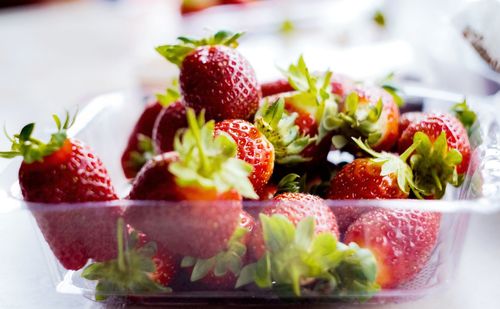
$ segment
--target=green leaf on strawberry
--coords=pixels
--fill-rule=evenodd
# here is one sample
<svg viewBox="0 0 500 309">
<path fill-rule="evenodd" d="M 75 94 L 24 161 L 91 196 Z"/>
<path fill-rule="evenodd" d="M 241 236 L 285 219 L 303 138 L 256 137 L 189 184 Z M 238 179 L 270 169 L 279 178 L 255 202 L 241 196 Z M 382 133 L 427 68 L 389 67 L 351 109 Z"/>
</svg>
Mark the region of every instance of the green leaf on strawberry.
<svg viewBox="0 0 500 309">
<path fill-rule="evenodd" d="M 138 237 L 136 232 L 131 233 L 128 244 L 125 246 L 123 238 L 124 228 L 124 220 L 120 218 L 117 223 L 117 233 L 118 255 L 116 259 L 104 262 L 94 263 L 86 267 L 80 276 L 88 280 L 97 280 L 96 293 L 95 297 L 97 301 L 101 301 L 106 300 L 109 295 L 128 295 L 148 293 L 166 293 L 172 290 L 155 282 L 150 276 L 156 271 L 156 267 L 153 258 L 156 252 L 156 244 L 151 242 L 137 249 Z"/>
<path fill-rule="evenodd" d="M 130 152 L 130 158 L 128 162 L 129 166 L 139 169 L 148 161 L 156 155 L 156 153 L 153 146 L 153 142 L 151 138 L 143 134 L 137 134 L 138 143 L 137 150 Z"/>
<path fill-rule="evenodd" d="M 186 56 L 198 47 L 210 45 L 222 45 L 234 48 L 238 47 L 238 40 L 244 33 L 234 33 L 222 30 L 217 32 L 213 35 L 199 39 L 186 37 L 182 36 L 177 38 L 180 42 L 174 45 L 165 45 L 156 47 L 156 51 L 172 63 L 180 66 Z"/>
<path fill-rule="evenodd" d="M 421 141 L 417 140 L 402 154 L 398 156 L 391 153 L 384 152 L 380 153 L 373 150 L 367 144 L 362 142 L 360 138 L 352 138 L 356 145 L 363 150 L 372 156 L 373 156 L 372 162 L 382 165 L 380 175 L 385 176 L 392 174 L 396 175 L 398 186 L 401 191 L 408 194 L 411 188 L 419 197 L 419 190 L 414 182 L 413 172 L 411 167 L 406 162 L 412 153 L 421 145 Z"/>
<path fill-rule="evenodd" d="M 234 189 L 244 197 L 256 199 L 258 198 L 248 177 L 252 171 L 252 166 L 244 161 L 237 159 L 237 146 L 232 137 L 223 132 L 214 137 L 215 122 L 212 120 L 205 124 L 203 111 L 197 118 L 192 109 L 187 109 L 187 116 L 189 129 L 179 132 L 174 141 L 174 149 L 179 155 L 179 160 L 169 165 L 169 171 L 176 176 L 176 181 L 179 186 L 185 186 L 200 187 L 208 189 L 214 189 L 218 192 L 223 193 Z"/>
<path fill-rule="evenodd" d="M 180 99 L 181 96 L 179 86 L 179 82 L 176 78 L 172 83 L 172 87 L 168 87 L 165 92 L 166 93 L 160 94 L 161 93 L 156 94 L 156 97 L 158 101 L 163 107 L 167 107 L 171 104 L 175 102 Z"/>
<path fill-rule="evenodd" d="M 314 231 L 315 227 L 314 218 L 308 217 L 300 221 L 296 227 L 285 217 L 281 215 L 268 216 L 261 214 L 260 217 L 266 249 L 266 253 L 257 262 L 245 266 L 241 271 L 236 284 L 237 288 L 253 282 L 261 288 L 289 287 L 295 295 L 300 296 L 302 287 L 306 285 L 328 283 L 329 293 L 348 293 L 353 291 L 367 295 L 376 291 L 378 287 L 375 282 L 377 269 L 375 259 L 370 251 L 358 247 L 354 244 L 347 246 L 337 241 L 336 237 L 330 233 L 322 233 L 315 235 Z"/>
<path fill-rule="evenodd" d="M 342 124 L 339 131 L 341 134 L 334 136 L 335 140 L 331 141 L 338 146 L 343 147 L 349 139 L 341 140 L 340 136 L 348 137 L 351 136 L 361 136 L 367 139 L 369 145 L 375 144 L 381 137 L 380 119 L 383 107 L 383 103 L 380 98 L 375 105 L 365 104 L 359 104 L 359 95 L 355 92 L 351 92 L 345 99 L 345 110 L 337 115 L 337 117 Z"/>
<path fill-rule="evenodd" d="M 283 74 L 287 77 L 290 84 L 297 92 L 286 99 L 295 107 L 300 110 L 304 110 L 315 118 L 318 123 L 318 135 L 315 144 L 319 144 L 326 135 L 339 127 L 342 124 L 336 116 L 338 112 L 338 105 L 333 94 L 331 92 L 331 87 L 330 83 L 332 75 L 332 72 L 328 70 L 322 74 L 318 75 L 311 74 L 306 64 L 301 54 L 296 64 L 291 64 L 287 70 L 282 70 Z"/>
<path fill-rule="evenodd" d="M 294 123 L 297 117 L 297 113 L 287 113 L 284 107 L 285 103 L 282 97 L 272 104 L 267 99 L 258 111 L 255 118 L 255 124 L 258 130 L 273 144 L 275 152 L 275 161 L 280 164 L 288 164 L 304 162 L 311 160 L 311 158 L 305 158 L 299 154 L 316 139 L 301 134 L 298 126 Z"/>
<path fill-rule="evenodd" d="M 248 232 L 248 229 L 241 227 L 237 227 L 227 244 L 227 249 L 208 259 L 203 259 L 191 257 L 184 257 L 181 263 L 181 267 L 187 268 L 188 267 L 193 267 L 190 280 L 193 282 L 201 279 L 208 275 L 211 271 L 217 277 L 221 277 L 227 274 L 228 271 L 232 272 L 235 276 L 239 274 L 243 264 L 242 260 L 245 255 L 247 250 L 246 246 L 241 242 Z"/>
<path fill-rule="evenodd" d="M 74 123 L 76 119 L 77 113 L 72 117 L 67 113 L 63 124 L 57 115 L 52 115 L 57 127 L 57 132 L 51 135 L 49 142 L 45 143 L 31 136 L 35 127 L 34 123 L 28 124 L 22 128 L 20 134 L 15 134 L 11 139 L 6 132 L 7 136 L 12 143 L 10 151 L 0 152 L 0 157 L 5 158 L 13 158 L 17 156 L 22 156 L 25 163 L 43 162 L 43 158 L 48 156 L 60 149 L 64 144 L 67 139 L 67 131 Z"/>
<path fill-rule="evenodd" d="M 465 98 L 462 102 L 456 104 L 452 106 L 452 111 L 455 115 L 460 121 L 463 124 L 467 131 L 469 136 L 471 135 L 471 129 L 476 122 L 477 118 L 477 116 L 475 112 L 471 110 L 467 103 Z"/>
<path fill-rule="evenodd" d="M 431 196 L 435 198 L 440 198 L 444 195 L 447 183 L 458 186 L 463 182 L 463 177 L 459 177 L 457 171 L 457 167 L 462 161 L 462 155 L 458 150 L 448 148 L 446 135 L 443 131 L 433 143 L 426 134 L 422 132 L 416 132 L 413 139 L 415 144 L 419 144 L 411 156 L 409 161 L 413 170 L 415 186 L 422 195 L 427 196 Z"/>
</svg>

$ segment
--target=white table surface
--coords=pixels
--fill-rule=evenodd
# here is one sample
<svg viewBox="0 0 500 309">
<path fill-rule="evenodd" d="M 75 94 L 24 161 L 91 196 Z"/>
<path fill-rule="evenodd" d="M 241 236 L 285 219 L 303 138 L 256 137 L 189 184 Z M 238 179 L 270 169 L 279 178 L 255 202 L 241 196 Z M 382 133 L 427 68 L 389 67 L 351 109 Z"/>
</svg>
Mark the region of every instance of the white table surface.
<svg viewBox="0 0 500 309">
<path fill-rule="evenodd" d="M 169 9 L 173 5 L 158 1 L 151 1 L 151 5 L 146 8 L 137 1 L 130 1 L 126 4 L 112 5 L 94 1 L 89 1 L 83 4 L 72 4 L 41 9 L 17 10 L 0 12 L 0 121 L 5 121 L 12 133 L 22 124 L 36 119 L 42 127 L 49 123 L 49 115 L 53 112 L 60 112 L 97 93 L 133 87 L 141 75 L 141 66 L 151 58 L 147 51 L 136 47 L 137 42 L 157 42 L 159 33 L 170 38 L 178 26 L 173 22 L 149 38 L 144 32 L 165 22 L 157 16 L 158 9 L 165 9 L 165 16 L 171 16 L 171 21 L 177 18 Z M 0 308 L 99 308 L 103 306 L 78 295 L 64 295 L 56 292 L 27 212 L 21 211 L 0 215 Z M 500 214 L 485 216 L 472 216 L 456 281 L 449 289 L 411 303 L 383 306 L 383 308 L 462 308 L 500 308 L 500 268 L 498 264 L 500 256 Z M 0 147 L 5 148 L 8 143 L 0 137 Z M 0 160 L 0 168 L 6 164 L 5 160 Z M 143 22 L 148 16 L 152 18 L 147 23 Z"/>
</svg>

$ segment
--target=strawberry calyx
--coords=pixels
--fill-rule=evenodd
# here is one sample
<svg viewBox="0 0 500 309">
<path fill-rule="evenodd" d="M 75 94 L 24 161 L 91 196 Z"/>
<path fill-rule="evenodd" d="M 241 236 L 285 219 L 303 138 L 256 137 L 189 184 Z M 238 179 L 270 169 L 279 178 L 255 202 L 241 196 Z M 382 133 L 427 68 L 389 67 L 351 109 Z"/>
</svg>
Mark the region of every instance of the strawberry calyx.
<svg viewBox="0 0 500 309">
<path fill-rule="evenodd" d="M 375 105 L 365 104 L 360 104 L 360 99 L 357 92 L 352 92 L 347 95 L 344 102 L 345 110 L 337 115 L 337 121 L 341 123 L 341 125 L 338 131 L 340 133 L 333 136 L 332 141 L 333 145 L 338 149 L 343 148 L 349 141 L 347 137 L 350 136 L 356 136 L 365 138 L 370 146 L 377 143 L 382 136 L 381 129 L 381 116 L 383 108 L 383 103 L 380 98 Z"/>
<path fill-rule="evenodd" d="M 457 187 L 463 182 L 463 177 L 457 173 L 457 167 L 462 161 L 462 154 L 456 149 L 448 147 L 446 133 L 443 132 L 432 142 L 428 136 L 422 132 L 416 132 L 413 138 L 413 145 L 417 145 L 409 158 L 409 160 L 414 176 L 414 183 L 419 193 L 425 196 L 431 196 L 435 198 L 440 198 L 444 195 L 447 183 Z"/>
<path fill-rule="evenodd" d="M 31 136 L 35 127 L 35 123 L 30 123 L 24 126 L 19 133 L 11 137 L 5 132 L 6 135 L 12 144 L 10 151 L 0 152 L 0 157 L 5 158 L 13 158 L 18 156 L 22 156 L 25 163 L 42 162 L 45 157 L 49 156 L 63 147 L 67 139 L 67 130 L 75 123 L 77 112 L 72 118 L 67 111 L 64 123 L 62 123 L 59 117 L 54 114 L 53 118 L 56 124 L 57 131 L 51 135 L 50 140 L 46 143 L 43 142 Z"/>
<path fill-rule="evenodd" d="M 392 96 L 394 101 L 398 107 L 401 107 L 405 105 L 405 102 L 402 96 L 403 95 L 403 91 L 394 83 L 394 72 L 390 72 L 386 77 L 382 79 L 379 84 L 381 88 L 382 88 Z"/>
<path fill-rule="evenodd" d="M 181 96 L 179 88 L 179 83 L 177 79 L 175 79 L 172 83 L 172 87 L 168 87 L 165 91 L 164 93 L 160 93 L 156 94 L 156 97 L 158 101 L 163 107 L 167 107 L 181 98 Z"/>
<path fill-rule="evenodd" d="M 476 122 L 477 118 L 477 117 L 476 113 L 472 110 L 471 110 L 466 101 L 466 99 L 463 100 L 463 101 L 452 106 L 452 111 L 457 119 L 462 123 L 467 131 L 469 136 L 470 136 L 472 132 L 471 133 L 472 128 Z"/>
<path fill-rule="evenodd" d="M 96 291 L 95 297 L 97 301 L 105 301 L 109 295 L 114 295 L 121 294 L 126 295 L 146 293 L 165 293 L 172 292 L 170 288 L 162 286 L 152 279 L 152 274 L 157 270 L 153 258 L 157 250 L 155 242 L 150 242 L 138 248 L 139 238 L 137 232 L 133 231 L 129 236 L 129 240 L 127 244 L 124 243 L 124 222 L 121 217 L 117 223 L 117 233 L 118 255 L 116 259 L 104 262 L 98 262 L 91 264 L 84 269 L 81 276 L 88 280 L 97 280 Z"/>
<path fill-rule="evenodd" d="M 229 272 L 233 273 L 236 277 L 238 275 L 243 265 L 243 259 L 247 251 L 246 245 L 242 242 L 248 232 L 248 229 L 241 227 L 237 227 L 227 244 L 227 248 L 211 258 L 203 259 L 187 256 L 181 261 L 181 267 L 186 268 L 193 267 L 190 279 L 193 282 L 197 281 L 207 276 L 211 271 L 215 277 L 223 277 Z"/>
<path fill-rule="evenodd" d="M 238 39 L 244 34 L 241 32 L 237 33 L 233 33 L 229 31 L 221 30 L 210 36 L 203 38 L 191 38 L 183 36 L 176 38 L 180 41 L 178 44 L 170 45 L 165 45 L 156 47 L 156 51 L 170 62 L 179 66 L 181 65 L 185 57 L 198 47 L 203 46 L 210 46 L 221 45 L 236 48 L 238 45 Z"/>
<path fill-rule="evenodd" d="M 380 176 L 387 176 L 392 174 L 396 174 L 397 183 L 400 190 L 409 195 L 410 189 L 420 198 L 419 191 L 414 182 L 413 170 L 407 162 L 408 159 L 418 147 L 421 141 L 415 141 L 404 153 L 399 156 L 386 152 L 376 152 L 360 139 L 352 137 L 352 139 L 358 147 L 373 157 L 371 161 L 375 164 L 381 165 L 381 169 Z"/>
<path fill-rule="evenodd" d="M 225 132 L 221 132 L 214 137 L 215 122 L 212 120 L 205 123 L 204 114 L 203 110 L 197 118 L 193 109 L 187 108 L 187 114 L 188 128 L 183 131 L 179 131 L 174 140 L 174 149 L 179 155 L 179 160 L 170 164 L 168 168 L 171 173 L 176 176 L 175 179 L 177 184 L 182 187 L 199 187 L 207 189 L 214 189 L 219 193 L 224 193 L 234 189 L 240 194 L 245 197 L 253 199 L 258 198 L 248 177 L 251 173 L 253 169 L 252 165 L 236 157 L 237 153 L 237 145 L 233 138 Z"/>
<path fill-rule="evenodd" d="M 156 153 L 154 149 L 153 142 L 151 138 L 143 134 L 138 134 L 137 136 L 138 142 L 137 146 L 137 150 L 130 152 L 130 157 L 128 161 L 127 160 L 127 165 L 135 169 L 139 169 L 148 161 L 154 157 Z"/>
<path fill-rule="evenodd" d="M 245 266 L 240 273 L 236 284 L 236 288 L 252 283 L 261 288 L 289 288 L 295 295 L 300 296 L 304 286 L 320 286 L 324 288 L 328 284 L 328 292 L 332 294 L 337 293 L 347 293 L 355 289 L 362 291 L 368 295 L 377 291 L 378 287 L 375 281 L 377 270 L 376 260 L 369 250 L 359 248 L 354 242 L 348 246 L 339 242 L 333 234 L 326 232 L 315 235 L 314 228 L 314 218 L 307 217 L 294 226 L 285 216 L 276 214 L 270 217 L 260 213 L 261 222 L 266 249 L 265 254 L 256 262 Z"/>
<path fill-rule="evenodd" d="M 275 152 L 275 161 L 280 164 L 291 164 L 309 161 L 313 158 L 306 158 L 300 155 L 303 150 L 315 140 L 315 138 L 301 134 L 299 127 L 294 123 L 299 114 L 295 113 L 288 114 L 285 109 L 285 99 L 281 98 L 271 104 L 267 99 L 259 109 L 255 118 L 255 125 L 260 132 L 273 144 Z"/>
<path fill-rule="evenodd" d="M 296 64 L 291 64 L 287 70 L 282 70 L 283 74 L 287 77 L 290 84 L 296 91 L 286 100 L 299 110 L 304 110 L 314 117 L 318 124 L 318 134 L 315 141 L 317 145 L 331 132 L 339 127 L 341 124 L 337 117 L 338 111 L 338 105 L 331 90 L 331 84 L 332 72 L 328 70 L 322 74 L 317 75 L 311 74 L 306 64 L 301 54 Z"/>
<path fill-rule="evenodd" d="M 297 193 L 304 192 L 304 188 L 305 184 L 303 181 L 304 177 L 303 179 L 300 175 L 294 173 L 290 173 L 290 174 L 285 175 L 278 183 L 275 195 L 276 196 L 283 193 Z"/>
</svg>

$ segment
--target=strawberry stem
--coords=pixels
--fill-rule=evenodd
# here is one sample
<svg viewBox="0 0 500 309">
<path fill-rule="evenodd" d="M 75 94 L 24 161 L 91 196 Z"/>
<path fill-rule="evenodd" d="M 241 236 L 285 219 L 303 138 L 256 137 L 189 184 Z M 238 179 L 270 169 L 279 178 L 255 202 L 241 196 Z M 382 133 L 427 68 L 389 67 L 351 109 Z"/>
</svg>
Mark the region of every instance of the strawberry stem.
<svg viewBox="0 0 500 309">
<path fill-rule="evenodd" d="M 410 156 L 417 148 L 420 145 L 421 141 L 415 141 L 412 145 L 405 150 L 400 156 L 401 160 L 403 160 L 405 163 L 407 160 Z"/>
<path fill-rule="evenodd" d="M 360 138 L 356 138 L 352 137 L 352 139 L 356 144 L 356 145 L 369 154 L 376 158 L 378 158 L 382 156 L 382 154 L 378 152 L 377 152 L 365 144 Z"/>
<path fill-rule="evenodd" d="M 117 222 L 117 234 L 118 254 L 118 259 L 117 257 L 118 264 L 118 268 L 121 272 L 126 270 L 124 251 L 123 235 L 124 227 L 124 222 L 123 218 L 119 218 Z"/>
<path fill-rule="evenodd" d="M 189 108 L 187 111 L 187 118 L 189 127 L 195 139 L 196 144 L 198 149 L 200 161 L 201 161 L 201 173 L 204 175 L 208 174 L 210 169 L 209 168 L 208 159 L 204 151 L 204 148 L 200 134 L 200 128 L 198 124 L 194 110 Z"/>
</svg>

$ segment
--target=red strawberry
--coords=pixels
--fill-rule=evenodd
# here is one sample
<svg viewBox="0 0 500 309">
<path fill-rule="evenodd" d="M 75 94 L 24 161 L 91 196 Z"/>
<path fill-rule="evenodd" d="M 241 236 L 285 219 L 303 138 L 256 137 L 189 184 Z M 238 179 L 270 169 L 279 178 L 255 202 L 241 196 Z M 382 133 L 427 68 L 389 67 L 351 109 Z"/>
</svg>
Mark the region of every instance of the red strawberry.
<svg viewBox="0 0 500 309">
<path fill-rule="evenodd" d="M 355 81 L 348 77 L 344 75 L 340 74 L 335 74 L 332 76 L 331 85 L 331 92 L 341 98 L 343 98 L 356 89 L 356 85 Z"/>
<path fill-rule="evenodd" d="M 132 297 L 139 295 L 164 293 L 170 291 L 166 286 L 171 282 L 178 270 L 178 265 L 177 258 L 152 242 L 147 242 L 145 235 L 132 230 L 128 236 L 128 244 L 124 244 L 124 231 L 126 231 L 123 219 L 119 219 L 117 225 L 117 255 L 114 259 L 103 262 L 96 262 L 86 267 L 81 274 L 82 277 L 89 280 L 97 280 L 96 291 L 96 301 L 106 300 L 109 295 L 123 294 Z"/>
<path fill-rule="evenodd" d="M 389 153 L 377 153 L 369 149 L 358 140 L 355 140 L 359 147 L 365 150 L 376 158 L 359 158 L 344 166 L 335 176 L 331 181 L 329 191 L 327 194 L 327 199 L 344 200 L 373 199 L 404 199 L 408 197 L 413 177 L 411 169 L 405 162 L 408 157 L 415 148 L 413 145 L 410 150 L 399 157 Z M 343 233 L 352 222 L 365 212 L 371 209 L 367 207 L 358 207 L 346 205 L 342 207 L 335 207 L 332 209 L 336 216 L 338 221 L 340 232 Z"/>
<path fill-rule="evenodd" d="M 130 135 L 127 146 L 121 157 L 121 162 L 124 173 L 127 178 L 134 178 L 137 173 L 147 160 L 151 158 L 154 154 L 151 142 L 151 139 L 153 130 L 153 126 L 158 115 L 162 111 L 162 106 L 158 101 L 147 105 L 134 127 L 133 131 Z"/>
<path fill-rule="evenodd" d="M 295 90 L 294 89 L 286 79 L 279 79 L 274 81 L 263 83 L 261 85 L 261 89 L 262 97 L 266 97 L 286 92 L 290 92 Z"/>
<path fill-rule="evenodd" d="M 349 137 L 360 137 L 366 140 L 370 147 L 377 151 L 390 151 L 398 139 L 399 133 L 398 134 L 399 109 L 392 95 L 388 92 L 381 88 L 361 86 L 357 86 L 354 90 L 344 97 L 340 109 L 340 114 L 336 117 L 343 122 L 332 140 L 335 148 L 342 148 L 345 144 L 350 143 Z"/>
<path fill-rule="evenodd" d="M 145 233 L 153 240 L 166 247 L 169 251 L 182 255 L 203 258 L 211 257 L 224 248 L 238 223 L 238 217 L 241 210 L 241 196 L 253 198 L 257 197 L 248 178 L 251 169 L 250 165 L 236 158 L 237 144 L 227 135 L 214 136 L 215 122 L 211 121 L 205 124 L 202 114 L 197 120 L 192 110 L 188 110 L 187 115 L 189 127 L 175 143 L 176 153 L 167 153 L 157 157 L 145 165 L 133 183 L 129 198 L 133 200 L 153 200 L 184 201 L 169 204 L 146 207 L 132 206 L 126 210 L 126 219 L 133 227 Z"/>
<path fill-rule="evenodd" d="M 185 105 L 181 102 L 177 101 L 162 110 L 155 121 L 152 138 L 153 138 L 153 143 L 156 153 L 162 153 L 172 151 L 174 147 L 173 146 L 175 136 L 179 129 L 186 128 L 187 126 Z"/>
<path fill-rule="evenodd" d="M 233 138 L 238 146 L 238 158 L 252 165 L 253 170 L 249 177 L 256 192 L 260 195 L 268 182 L 273 172 L 274 164 L 274 147 L 266 138 L 262 133 L 260 133 L 254 125 L 246 121 L 238 119 L 225 120 L 216 124 L 215 129 L 215 135 L 220 135 L 223 131 Z"/>
<path fill-rule="evenodd" d="M 65 268 L 76 270 L 84 266 L 89 258 L 100 260 L 116 254 L 110 247 L 114 249 L 114 234 L 116 219 L 120 214 L 119 207 L 84 207 L 80 206 L 73 208 L 68 204 L 75 203 L 106 201 L 117 199 L 117 197 L 106 169 L 101 162 L 90 149 L 77 140 L 67 138 L 66 131 L 73 122 L 67 117 L 63 125 L 55 114 L 58 131 L 52 135 L 50 141 L 45 144 L 30 136 L 35 128 L 33 123 L 27 125 L 13 138 L 11 151 L 0 153 L 0 157 L 9 158 L 21 155 L 24 159 L 19 171 L 19 182 L 23 196 L 26 201 L 37 203 L 47 203 L 47 205 L 37 205 L 32 209 L 33 213 L 44 236 L 55 255 Z M 65 204 L 69 207 L 64 211 L 57 211 L 57 205 L 49 204 Z"/>
<path fill-rule="evenodd" d="M 169 252 L 164 248 L 155 243 L 156 247 L 156 251 L 152 259 L 153 260 L 156 270 L 150 274 L 150 278 L 155 282 L 165 287 L 169 285 L 177 274 L 179 269 L 179 261 L 178 257 L 174 255 Z M 145 246 L 149 246 L 150 242 L 147 236 L 143 233 L 135 231 L 129 226 L 128 226 L 131 242 L 138 242 L 136 244 L 132 243 L 128 245 L 134 248 L 139 249 Z M 132 238 L 137 237 L 137 241 Z"/>
<path fill-rule="evenodd" d="M 400 151 L 406 151 L 410 143 L 419 142 L 419 146 L 411 157 L 410 160 L 415 177 L 415 184 L 418 189 L 418 193 L 430 198 L 439 198 L 444 195 L 447 183 L 457 186 L 461 184 L 464 175 L 467 171 L 469 166 L 471 150 L 466 130 L 459 120 L 450 115 L 440 114 L 427 114 L 420 121 L 412 123 L 408 126 L 400 137 L 398 146 Z"/>
<path fill-rule="evenodd" d="M 458 150 L 462 156 L 462 162 L 457 167 L 458 174 L 464 174 L 467 170 L 470 158 L 470 147 L 467 132 L 461 122 L 456 118 L 450 115 L 444 114 L 426 114 L 420 121 L 410 124 L 401 135 L 398 145 L 399 151 L 402 152 L 406 150 L 413 142 L 413 138 L 416 132 L 420 132 L 424 133 L 433 141 L 437 139 L 442 132 L 445 132 L 446 136 L 446 140 L 449 148 Z"/>
<path fill-rule="evenodd" d="M 270 216 L 276 214 L 284 215 L 289 221 L 295 225 L 306 217 L 311 217 L 315 219 L 315 233 L 330 232 L 339 238 L 339 233 L 336 219 L 334 214 L 322 199 L 316 196 L 300 193 L 284 193 L 274 197 L 274 203 L 264 208 L 261 213 Z M 258 260 L 264 253 L 266 249 L 264 244 L 264 240 L 262 236 L 262 229 L 258 224 L 251 236 L 249 243 L 250 253 L 253 259 Z"/>
<path fill-rule="evenodd" d="M 185 15 L 188 14 L 195 13 L 213 6 L 215 6 L 219 4 L 219 0 L 183 0 L 181 4 L 181 14 Z"/>
<path fill-rule="evenodd" d="M 212 37 L 198 40 L 180 37 L 181 45 L 169 45 L 158 47 L 157 51 L 167 59 L 180 67 L 180 85 L 185 104 L 199 112 L 204 109 L 208 118 L 217 120 L 232 119 L 251 119 L 257 110 L 261 95 L 254 71 L 250 64 L 239 52 L 234 49 L 237 45 L 237 40 L 242 33 L 232 34 L 221 30 Z"/>
<path fill-rule="evenodd" d="M 196 286 L 204 290 L 232 290 L 236 283 L 236 277 L 243 265 L 247 260 L 247 252 L 246 247 L 250 234 L 255 226 L 255 222 L 252 216 L 244 211 L 240 212 L 240 222 L 238 227 L 228 243 L 227 248 L 216 255 L 208 259 L 201 259 L 185 258 L 183 261 L 184 267 L 188 267 L 188 270 L 191 275 L 191 281 L 196 282 Z"/>
<path fill-rule="evenodd" d="M 399 132 L 400 136 L 408 126 L 412 123 L 417 122 L 421 120 L 425 117 L 425 113 L 421 112 L 408 112 L 400 115 L 399 122 Z"/>
<path fill-rule="evenodd" d="M 441 217 L 439 213 L 423 212 L 415 210 L 400 210 L 378 209 L 362 214 L 348 229 L 345 236 L 345 243 L 355 242 L 361 247 L 369 249 L 375 255 L 378 267 L 377 282 L 382 288 L 394 288 L 414 278 L 426 264 L 437 242 Z"/>
</svg>

